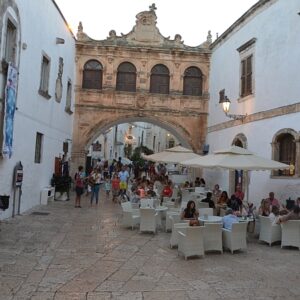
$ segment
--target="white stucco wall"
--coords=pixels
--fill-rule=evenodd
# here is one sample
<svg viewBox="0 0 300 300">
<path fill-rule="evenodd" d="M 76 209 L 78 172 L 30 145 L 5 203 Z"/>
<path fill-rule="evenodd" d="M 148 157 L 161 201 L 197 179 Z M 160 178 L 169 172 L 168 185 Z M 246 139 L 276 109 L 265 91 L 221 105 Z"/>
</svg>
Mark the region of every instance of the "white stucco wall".
<svg viewBox="0 0 300 300">
<path fill-rule="evenodd" d="M 299 37 L 300 33 L 299 0 L 278 0 L 267 6 L 241 26 L 214 48 L 211 61 L 210 86 L 209 127 L 229 120 L 223 112 L 219 104 L 219 90 L 226 88 L 226 94 L 231 101 L 230 114 L 252 114 L 300 102 L 300 90 L 299 86 L 300 78 L 300 61 L 299 57 L 300 49 Z M 241 133 L 246 136 L 248 149 L 266 158 L 272 158 L 271 143 L 276 132 L 285 128 L 290 128 L 299 133 L 300 127 L 300 112 L 248 123 L 222 130 L 210 132 L 207 137 L 207 142 L 210 146 L 210 153 L 217 149 L 229 147 L 236 135 Z M 252 171 L 250 177 L 249 200 L 258 204 L 263 197 L 267 197 L 270 191 L 274 191 L 279 198 L 288 185 L 300 184 L 300 179 L 271 179 L 269 171 Z M 239 53 L 236 49 L 253 38 L 257 39 L 254 48 L 254 95 L 243 101 L 238 101 L 240 85 L 240 58 Z M 204 174 L 210 185 L 217 183 L 225 190 L 229 189 L 228 171 L 216 172 L 205 169 Z"/>
<path fill-rule="evenodd" d="M 67 85 L 68 80 L 75 84 L 75 41 L 59 12 L 52 1 L 46 0 L 26 0 L 17 0 L 16 3 L 18 7 L 20 16 L 20 23 L 21 45 L 27 45 L 27 49 L 21 49 L 20 56 L 17 102 L 17 109 L 15 114 L 13 152 L 12 159 L 0 158 L 0 186 L 1 194 L 7 194 L 13 196 L 12 184 L 13 168 L 18 161 L 22 162 L 24 169 L 24 179 L 22 188 L 23 192 L 21 202 L 21 213 L 40 203 L 40 192 L 42 188 L 49 185 L 54 169 L 54 159 L 63 154 L 63 142 L 71 138 L 73 116 L 65 112 Z M 49 93 L 52 97 L 47 99 L 38 94 L 41 70 L 42 53 L 46 53 L 51 58 L 49 89 Z M 55 84 L 58 72 L 59 57 L 63 58 L 64 65 L 62 79 L 63 91 L 61 103 L 55 101 Z M 36 135 L 37 131 L 43 134 L 42 160 L 40 164 L 34 163 Z M 12 204 L 10 208 L 1 214 L 0 218 L 10 217 L 12 213 Z M 65 39 L 65 44 L 56 44 L 56 37 Z M 72 90 L 72 104 L 75 95 Z"/>
<path fill-rule="evenodd" d="M 279 0 L 274 2 L 271 6 L 267 6 L 242 26 L 214 48 L 211 61 L 210 84 L 210 113 L 208 125 L 210 126 L 227 120 L 219 104 L 219 91 L 224 88 L 228 97 L 231 101 L 230 113 L 239 114 L 249 114 L 299 102 L 300 95 L 299 82 L 299 70 L 300 66 L 299 53 L 299 37 L 300 33 L 299 20 L 299 0 Z M 257 38 L 254 48 L 254 97 L 250 97 L 249 100 L 238 102 L 240 87 L 240 55 L 237 49 L 253 38 Z"/>
</svg>

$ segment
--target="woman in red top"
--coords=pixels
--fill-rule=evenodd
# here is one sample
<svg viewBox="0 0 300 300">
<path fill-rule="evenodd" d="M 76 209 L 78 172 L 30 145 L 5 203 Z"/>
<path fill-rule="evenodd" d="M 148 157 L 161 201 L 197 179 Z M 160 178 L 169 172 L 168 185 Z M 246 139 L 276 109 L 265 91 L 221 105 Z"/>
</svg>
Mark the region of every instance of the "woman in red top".
<svg viewBox="0 0 300 300">
<path fill-rule="evenodd" d="M 165 186 L 163 189 L 162 194 L 163 197 L 171 197 L 173 193 L 173 191 L 171 187 L 171 182 L 169 181 Z"/>
<path fill-rule="evenodd" d="M 112 201 L 115 202 L 116 202 L 116 199 L 119 195 L 120 191 L 120 180 L 118 176 L 116 175 L 118 174 L 114 174 L 113 177 L 111 184 L 112 184 Z"/>
</svg>

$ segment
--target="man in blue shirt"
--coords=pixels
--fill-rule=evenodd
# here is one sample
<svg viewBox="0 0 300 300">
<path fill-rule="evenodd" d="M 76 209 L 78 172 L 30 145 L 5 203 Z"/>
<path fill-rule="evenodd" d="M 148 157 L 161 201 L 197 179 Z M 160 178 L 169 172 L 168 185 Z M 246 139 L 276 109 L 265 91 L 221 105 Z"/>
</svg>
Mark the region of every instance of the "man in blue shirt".
<svg viewBox="0 0 300 300">
<path fill-rule="evenodd" d="M 233 210 L 230 208 L 229 207 L 226 211 L 226 215 L 224 216 L 222 220 L 223 222 L 223 228 L 230 230 L 231 230 L 233 222 L 234 223 L 238 223 L 239 221 L 237 217 L 233 214 Z"/>
</svg>

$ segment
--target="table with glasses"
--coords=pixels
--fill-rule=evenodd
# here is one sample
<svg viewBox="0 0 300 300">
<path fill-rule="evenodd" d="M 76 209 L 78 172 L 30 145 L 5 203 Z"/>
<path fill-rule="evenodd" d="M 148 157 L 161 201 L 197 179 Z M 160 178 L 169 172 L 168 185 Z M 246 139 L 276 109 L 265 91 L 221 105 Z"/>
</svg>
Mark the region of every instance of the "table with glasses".
<svg viewBox="0 0 300 300">
<path fill-rule="evenodd" d="M 222 223 L 222 217 L 216 216 L 202 216 L 198 218 L 199 221 L 205 223 Z"/>
</svg>

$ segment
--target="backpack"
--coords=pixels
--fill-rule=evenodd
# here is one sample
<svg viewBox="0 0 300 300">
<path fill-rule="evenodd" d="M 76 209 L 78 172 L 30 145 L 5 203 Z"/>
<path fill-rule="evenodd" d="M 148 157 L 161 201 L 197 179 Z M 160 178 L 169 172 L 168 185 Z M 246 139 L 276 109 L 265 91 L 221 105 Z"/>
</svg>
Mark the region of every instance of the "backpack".
<svg viewBox="0 0 300 300">
<path fill-rule="evenodd" d="M 75 175 L 75 179 L 76 187 L 84 188 L 82 187 L 84 187 L 84 183 L 80 176 L 80 173 L 77 172 Z"/>
</svg>

